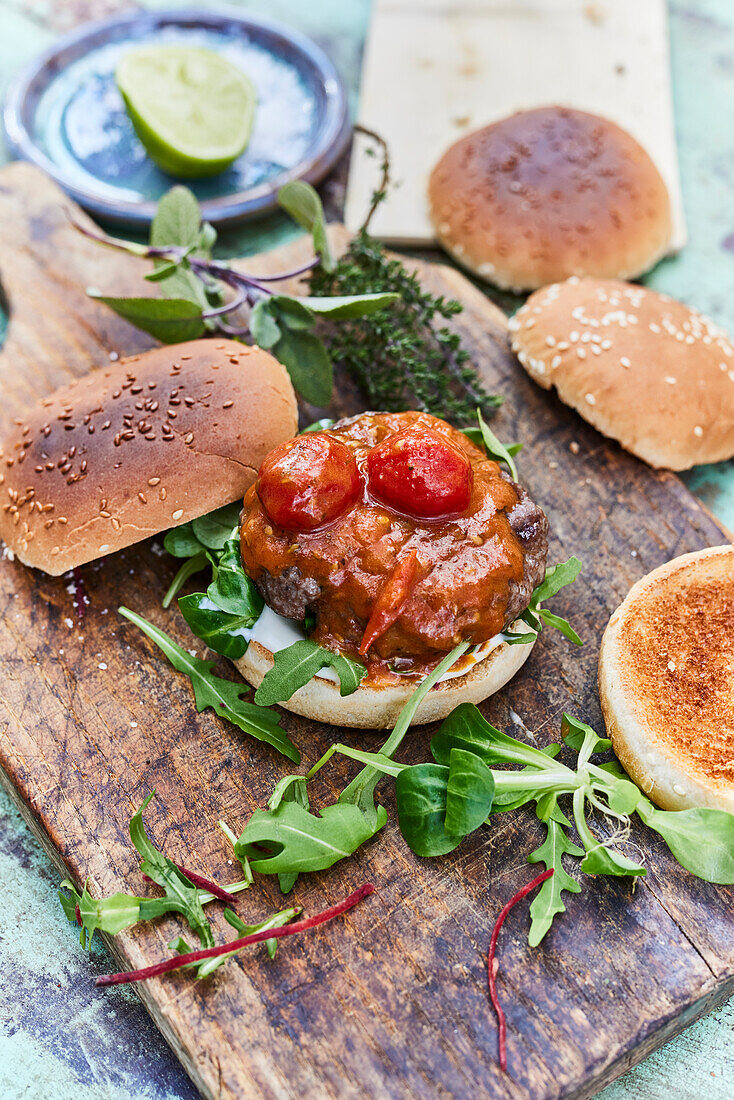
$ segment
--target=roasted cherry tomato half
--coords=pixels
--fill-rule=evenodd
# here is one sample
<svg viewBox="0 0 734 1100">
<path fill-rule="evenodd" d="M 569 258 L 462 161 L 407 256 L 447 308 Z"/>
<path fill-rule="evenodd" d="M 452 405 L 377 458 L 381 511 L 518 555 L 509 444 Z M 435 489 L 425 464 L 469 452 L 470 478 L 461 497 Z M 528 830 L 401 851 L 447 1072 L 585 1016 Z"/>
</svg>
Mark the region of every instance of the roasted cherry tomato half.
<svg viewBox="0 0 734 1100">
<path fill-rule="evenodd" d="M 440 433 L 428 428 L 417 426 L 402 430 L 390 436 L 370 452 L 367 461 L 370 491 L 372 495 L 401 513 L 417 518 L 435 518 L 458 514 L 466 510 L 470 503 L 473 481 L 472 467 L 468 459 Z"/>
<path fill-rule="evenodd" d="M 315 529 L 336 519 L 355 503 L 360 494 L 361 480 L 355 460 L 350 450 L 344 443 L 323 433 L 315 432 L 299 436 L 278 446 L 265 458 L 260 469 L 257 492 L 268 516 L 277 525 L 288 529 L 306 531 Z"/>
</svg>

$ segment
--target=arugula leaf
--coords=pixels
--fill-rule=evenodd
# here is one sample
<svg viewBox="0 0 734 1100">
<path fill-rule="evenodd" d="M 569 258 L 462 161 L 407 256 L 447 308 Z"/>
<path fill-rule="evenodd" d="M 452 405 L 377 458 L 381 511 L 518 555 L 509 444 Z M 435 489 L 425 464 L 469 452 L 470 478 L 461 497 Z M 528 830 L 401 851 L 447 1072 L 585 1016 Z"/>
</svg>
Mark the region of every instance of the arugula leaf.
<svg viewBox="0 0 734 1100">
<path fill-rule="evenodd" d="M 206 661 L 193 657 L 179 646 L 161 630 L 123 605 L 118 609 L 120 614 L 139 627 L 164 653 L 175 668 L 189 677 L 193 686 L 197 711 L 201 712 L 208 707 L 212 707 L 220 717 L 224 718 L 254 738 L 270 745 L 295 763 L 300 763 L 300 754 L 278 722 L 277 715 L 265 708 L 243 701 L 242 696 L 249 689 L 246 684 L 224 680 L 213 673 L 213 661 Z"/>
<path fill-rule="evenodd" d="M 474 704 L 462 703 L 446 718 L 429 745 L 435 761 L 445 765 L 450 764 L 450 753 L 453 748 L 462 748 L 477 755 L 485 764 L 506 763 L 518 763 L 540 769 L 547 768 L 551 761 L 547 753 L 526 744 L 496 729 L 485 719 Z M 571 769 L 563 769 L 571 776 Z M 554 763 L 554 770 L 561 766 Z"/>
<path fill-rule="evenodd" d="M 223 552 L 214 568 L 214 578 L 207 590 L 208 598 L 225 612 L 239 616 L 250 621 L 242 625 L 252 626 L 262 613 L 264 602 L 251 578 L 246 574 L 243 567 L 238 539 L 230 539 L 225 544 Z"/>
<path fill-rule="evenodd" d="M 645 797 L 641 796 L 636 807 L 637 813 L 646 825 L 661 836 L 677 861 L 687 870 L 698 877 L 710 882 L 722 884 L 734 884 L 734 815 L 714 808 L 695 808 L 678 811 L 664 811 L 657 808 Z"/>
<path fill-rule="evenodd" d="M 342 655 L 334 653 L 309 640 L 299 640 L 288 647 L 275 653 L 273 667 L 267 672 L 254 697 L 257 705 L 266 706 L 289 700 L 297 690 L 306 684 L 325 667 L 332 667 L 340 679 L 340 696 L 346 696 L 356 691 L 367 671 L 365 666 Z"/>
<path fill-rule="evenodd" d="M 154 846 L 147 835 L 143 821 L 143 813 L 156 792 L 151 792 L 131 819 L 129 830 L 132 843 L 141 856 L 141 871 L 165 890 L 171 908 L 181 913 L 198 936 L 202 947 L 215 946 L 210 923 L 204 913 L 197 887 L 190 882 L 174 863 Z"/>
<path fill-rule="evenodd" d="M 271 350 L 278 360 L 286 367 L 294 387 L 308 403 L 320 407 L 326 406 L 331 400 L 333 385 L 333 367 L 327 351 L 322 341 L 311 332 L 303 331 L 296 334 L 286 327 L 281 333 L 280 339 L 272 346 Z"/>
<path fill-rule="evenodd" d="M 204 544 L 200 542 L 193 530 L 192 522 L 188 522 L 178 527 L 173 528 L 166 533 L 163 541 L 164 547 L 168 553 L 175 557 L 186 558 L 197 555 L 205 549 Z"/>
<path fill-rule="evenodd" d="M 579 646 L 583 645 L 582 640 L 566 619 L 555 614 L 544 608 L 538 608 L 538 615 L 545 624 L 556 628 L 569 640 L 574 644 Z"/>
<path fill-rule="evenodd" d="M 205 328 L 200 305 L 182 298 L 131 297 L 127 298 L 110 297 L 89 292 L 89 296 L 113 309 L 117 314 L 138 328 L 149 333 L 166 345 L 195 339 L 204 334 Z"/>
<path fill-rule="evenodd" d="M 325 227 L 323 208 L 318 194 L 312 186 L 304 181 L 298 180 L 286 183 L 278 192 L 278 201 L 282 208 L 303 228 L 311 234 L 315 251 L 319 255 L 322 268 L 327 272 L 334 272 L 335 264 L 332 256 Z"/>
<path fill-rule="evenodd" d="M 574 582 L 582 569 L 582 562 L 573 555 L 565 562 L 556 564 L 547 569 L 544 580 L 534 589 L 531 600 L 531 607 L 536 608 L 542 603 L 556 594 L 564 587 Z"/>
<path fill-rule="evenodd" d="M 338 803 L 327 806 L 317 815 L 310 812 L 297 802 L 282 800 L 275 811 L 255 810 L 235 846 L 235 854 L 240 858 L 247 858 L 253 870 L 262 873 L 299 873 L 326 869 L 338 861 L 350 855 L 385 824 L 387 816 L 383 807 L 378 808 L 376 824 L 369 820 L 356 805 Z"/>
<path fill-rule="evenodd" d="M 492 808 L 495 790 L 494 778 L 491 771 L 481 759 L 472 753 L 460 748 L 454 747 L 450 751 L 446 804 L 445 826 L 447 833 L 464 837 L 479 828 L 488 818 Z"/>
<path fill-rule="evenodd" d="M 555 916 L 566 911 L 562 897 L 563 891 L 577 893 L 581 892 L 581 885 L 567 873 L 563 865 L 562 858 L 564 854 L 579 857 L 584 856 L 584 851 L 569 839 L 561 822 L 552 815 L 545 820 L 541 818 L 547 829 L 547 835 L 543 843 L 527 857 L 529 863 L 543 863 L 547 870 L 553 869 L 554 874 L 542 884 L 541 889 L 533 900 L 530 909 L 531 924 L 527 941 L 531 947 L 538 946 L 550 928 Z"/>
<path fill-rule="evenodd" d="M 234 502 L 197 518 L 192 521 L 192 530 L 195 536 L 203 546 L 211 550 L 221 551 L 233 537 L 233 529 L 239 527 L 239 517 L 241 509 L 241 502 Z"/>
<path fill-rule="evenodd" d="M 488 426 L 482 415 L 481 410 L 477 407 L 476 414 L 483 445 L 489 457 L 507 466 L 514 481 L 518 480 L 517 468 L 514 461 L 513 455 L 508 447 L 501 443 Z"/>
<path fill-rule="evenodd" d="M 213 942 L 210 925 L 203 912 L 202 904 L 213 900 L 213 895 L 194 886 L 177 867 L 152 844 L 145 831 L 142 815 L 155 792 L 151 792 L 132 819 L 130 825 L 131 839 L 142 858 L 141 870 L 165 890 L 165 897 L 149 898 L 117 893 L 107 898 L 93 899 L 85 882 L 81 895 L 69 879 L 63 881 L 58 895 L 66 917 L 72 923 L 81 923 L 80 942 L 83 947 L 90 946 L 96 930 L 113 935 L 141 921 L 153 919 L 167 913 L 176 912 L 184 916 L 192 929 L 196 931 L 203 946 L 211 946 Z M 234 894 L 250 885 L 246 880 L 226 888 L 228 892 Z"/>
</svg>

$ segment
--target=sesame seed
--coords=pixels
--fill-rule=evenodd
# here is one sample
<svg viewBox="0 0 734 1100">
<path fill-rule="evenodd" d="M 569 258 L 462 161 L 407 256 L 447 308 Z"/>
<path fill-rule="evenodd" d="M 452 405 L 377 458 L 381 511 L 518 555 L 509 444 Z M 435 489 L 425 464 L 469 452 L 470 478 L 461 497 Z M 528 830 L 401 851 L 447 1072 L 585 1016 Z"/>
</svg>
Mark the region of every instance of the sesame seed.
<svg viewBox="0 0 734 1100">
<path fill-rule="evenodd" d="M 629 358 L 625 357 L 620 357 L 620 363 L 623 368 L 630 368 L 631 364 Z"/>
<path fill-rule="evenodd" d="M 703 429 L 700 425 L 696 425 L 693 430 L 695 436 L 699 437 L 703 436 Z"/>
<path fill-rule="evenodd" d="M 104 553 L 109 552 L 110 548 L 109 544 L 101 544 L 99 547 L 99 551 L 100 553 Z"/>
<path fill-rule="evenodd" d="M 176 509 L 172 514 L 172 519 L 177 520 L 181 518 L 183 514 L 183 509 Z"/>
<path fill-rule="evenodd" d="M 161 478 L 155 477 L 148 479 L 148 485 L 152 487 L 153 487 L 159 484 Z"/>
<path fill-rule="evenodd" d="M 593 406 L 597 402 L 595 397 L 593 393 L 588 393 L 585 395 L 585 399 L 588 404 Z"/>
<path fill-rule="evenodd" d="M 577 350 L 577 357 L 580 359 L 585 359 L 586 355 L 586 350 L 582 347 L 578 347 Z"/>
<path fill-rule="evenodd" d="M 675 377 L 669 376 L 664 377 L 664 381 L 668 384 L 672 385 L 676 384 L 677 380 Z"/>
<path fill-rule="evenodd" d="M 667 666 L 668 670 L 672 672 L 676 670 L 676 665 L 674 661 L 670 659 L 667 663 Z"/>
</svg>

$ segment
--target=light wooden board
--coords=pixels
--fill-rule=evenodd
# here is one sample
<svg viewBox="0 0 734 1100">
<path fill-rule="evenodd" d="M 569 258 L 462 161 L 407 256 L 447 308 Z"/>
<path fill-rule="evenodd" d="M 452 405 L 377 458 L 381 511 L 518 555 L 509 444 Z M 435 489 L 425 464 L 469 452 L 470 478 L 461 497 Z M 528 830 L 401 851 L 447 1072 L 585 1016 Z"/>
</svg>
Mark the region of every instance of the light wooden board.
<svg viewBox="0 0 734 1100">
<path fill-rule="evenodd" d="M 381 788 L 389 825 L 364 850 L 323 874 L 303 876 L 292 899 L 313 913 L 368 880 L 376 884 L 376 894 L 345 919 L 283 945 L 272 964 L 261 951 L 247 952 L 203 984 L 182 973 L 147 982 L 137 992 L 203 1095 L 220 1100 L 549 1100 L 586 1098 L 734 991 L 734 891 L 705 884 L 682 871 L 655 835 L 637 826 L 632 837 L 651 872 L 641 881 L 587 878 L 539 949 L 527 948 L 527 909 L 509 917 L 502 934 L 500 987 L 508 1016 L 510 1077 L 501 1074 L 496 1064 L 496 1027 L 486 999 L 486 951 L 492 922 L 503 903 L 530 877 L 526 857 L 541 839 L 538 823 L 528 811 L 511 812 L 440 861 L 415 859 L 398 834 L 390 783 Z M 142 878 L 127 833 L 130 815 L 154 786 L 159 794 L 146 813 L 153 837 L 172 858 L 224 883 L 237 877 L 216 822 L 224 817 L 237 831 L 290 766 L 209 712 L 196 715 L 188 682 L 115 609 L 123 600 L 190 647 L 194 641 L 178 613 L 159 604 L 177 565 L 146 542 L 82 569 L 90 605 L 82 625 L 75 622 L 66 579 L 48 577 L 0 559 L 0 765 L 9 789 L 59 865 L 97 894 L 155 892 Z M 482 709 L 495 724 L 516 733 L 511 714 L 520 714 L 538 745 L 555 740 L 564 708 L 602 729 L 595 683 L 598 643 L 610 613 L 637 577 L 675 555 L 728 537 L 673 475 L 650 470 L 621 451 L 530 381 L 508 349 L 505 318 L 460 272 L 421 262 L 415 268 L 433 292 L 459 297 L 466 307 L 455 323 L 489 387 L 507 398 L 494 423 L 500 435 L 522 441 L 522 480 L 551 516 L 551 561 L 576 553 L 584 560 L 583 580 L 554 599 L 554 611 L 571 618 L 587 644 L 574 651 L 557 632 L 545 632 L 520 674 Z M 12 312 L 8 338 L 0 356 L 0 434 L 29 400 L 115 356 L 144 349 L 150 341 L 83 293 L 89 284 L 107 293 L 135 293 L 143 268 L 137 259 L 101 249 L 74 232 L 63 210 L 74 207 L 37 169 L 17 163 L 0 171 L 0 277 Z M 167 956 L 167 942 L 182 929 L 174 917 L 123 932 L 110 944 L 122 966 L 143 966 Z M 284 723 L 311 765 L 333 741 L 334 730 L 286 714 Z M 244 919 L 255 921 L 283 902 L 274 881 L 261 879 L 236 905 Z M 300 243 L 243 264 L 266 275 L 304 259 L 304 245 Z M 344 761 L 319 776 L 314 804 L 330 802 L 353 769 Z M 360 393 L 340 372 L 332 410 L 339 415 L 363 408 Z M 407 737 L 400 757 L 410 763 L 426 758 L 429 729 Z M 354 743 L 376 748 L 381 737 L 359 731 Z M 217 938 L 232 938 L 231 928 L 214 914 Z"/>
<path fill-rule="evenodd" d="M 435 241 L 427 214 L 425 194 L 429 173 L 444 150 L 464 134 L 518 110 L 556 103 L 587 110 L 612 119 L 633 134 L 651 155 L 666 181 L 672 201 L 674 225 L 673 252 L 685 243 L 685 227 L 678 170 L 671 97 L 666 0 L 375 0 L 363 66 L 359 121 L 384 137 L 389 145 L 395 186 L 375 215 L 370 229 L 383 240 L 423 246 Z M 377 161 L 365 154 L 366 138 L 356 137 L 348 186 L 345 221 L 351 230 L 360 226 L 377 182 Z"/>
</svg>

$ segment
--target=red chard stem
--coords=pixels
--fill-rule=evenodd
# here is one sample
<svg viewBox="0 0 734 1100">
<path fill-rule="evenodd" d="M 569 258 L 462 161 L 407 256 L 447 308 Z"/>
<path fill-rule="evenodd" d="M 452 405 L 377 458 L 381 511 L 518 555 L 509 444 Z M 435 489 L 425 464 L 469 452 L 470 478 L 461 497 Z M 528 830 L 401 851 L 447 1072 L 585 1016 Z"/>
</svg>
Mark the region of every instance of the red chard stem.
<svg viewBox="0 0 734 1100">
<path fill-rule="evenodd" d="M 506 1022 L 505 1015 L 500 1003 L 496 987 L 496 979 L 499 967 L 496 957 L 496 950 L 499 933 L 506 917 L 511 909 L 538 886 L 554 874 L 552 868 L 541 873 L 517 892 L 503 907 L 496 921 L 492 932 L 488 956 L 488 979 L 490 999 L 498 1021 L 498 1042 L 499 1064 L 503 1072 L 507 1072 L 506 1033 Z"/>
<path fill-rule="evenodd" d="M 191 952 L 183 955 L 170 958 L 160 963 L 135 971 L 104 975 L 96 979 L 96 986 L 107 986 L 141 981 L 207 959 L 225 955 L 252 944 L 272 939 L 277 939 L 296 934 L 317 926 L 345 913 L 374 892 L 374 885 L 365 884 L 341 902 L 316 915 L 279 928 L 266 929 L 218 946 Z"/>
</svg>

